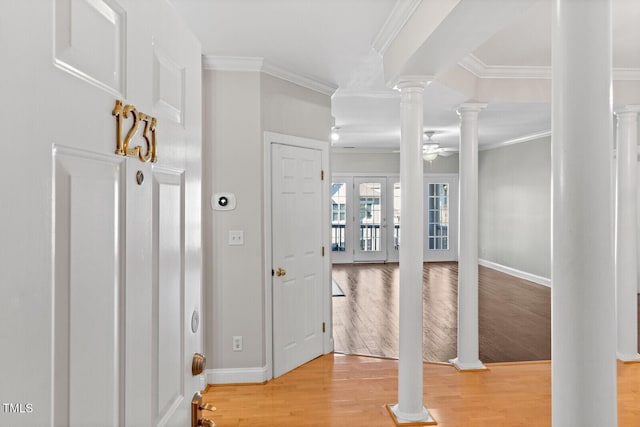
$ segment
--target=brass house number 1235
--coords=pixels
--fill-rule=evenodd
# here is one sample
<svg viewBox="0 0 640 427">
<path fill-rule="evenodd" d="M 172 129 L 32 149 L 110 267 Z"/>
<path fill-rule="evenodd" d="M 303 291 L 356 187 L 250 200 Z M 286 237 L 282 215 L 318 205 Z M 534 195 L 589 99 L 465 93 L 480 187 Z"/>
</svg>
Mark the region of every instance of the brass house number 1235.
<svg viewBox="0 0 640 427">
<path fill-rule="evenodd" d="M 122 101 L 116 100 L 115 106 L 112 112 L 116 119 L 116 154 L 127 156 L 136 156 L 143 162 L 157 162 L 156 141 L 156 129 L 157 119 L 139 111 L 132 104 L 123 105 Z M 141 122 L 144 122 L 144 130 L 142 135 L 146 146 L 144 149 L 139 145 L 131 148 L 129 146 L 136 133 Z M 131 115 L 132 123 L 126 135 L 122 138 L 122 126 L 123 118 L 128 119 Z"/>
</svg>

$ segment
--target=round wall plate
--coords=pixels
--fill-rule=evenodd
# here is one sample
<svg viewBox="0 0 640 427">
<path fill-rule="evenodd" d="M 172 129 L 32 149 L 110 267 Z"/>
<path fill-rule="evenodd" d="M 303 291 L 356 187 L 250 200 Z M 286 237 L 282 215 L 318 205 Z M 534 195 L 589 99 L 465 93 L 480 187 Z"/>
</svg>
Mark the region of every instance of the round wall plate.
<svg viewBox="0 0 640 427">
<path fill-rule="evenodd" d="M 199 313 L 197 309 L 193 311 L 191 319 L 191 329 L 193 333 L 196 333 L 198 331 L 199 325 Z"/>
</svg>

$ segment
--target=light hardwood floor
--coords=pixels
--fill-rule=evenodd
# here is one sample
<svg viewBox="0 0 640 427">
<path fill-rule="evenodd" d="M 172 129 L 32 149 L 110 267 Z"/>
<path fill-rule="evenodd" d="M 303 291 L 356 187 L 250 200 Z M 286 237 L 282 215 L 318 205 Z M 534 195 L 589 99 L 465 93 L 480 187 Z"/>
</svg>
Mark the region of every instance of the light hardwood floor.
<svg viewBox="0 0 640 427">
<path fill-rule="evenodd" d="M 513 361 L 548 360 L 551 356 L 550 288 L 524 280 L 481 266 L 479 270 L 479 332 L 480 358 L 484 363 Z M 347 296 L 332 298 L 335 351 L 353 354 L 365 354 L 392 357 L 398 357 L 398 317 L 399 277 L 398 264 L 338 264 L 333 266 L 333 276 Z M 458 271 L 456 262 L 424 263 L 423 278 L 424 282 L 423 299 L 424 314 L 423 327 L 423 359 L 430 361 L 445 361 L 456 357 L 457 337 L 457 287 Z"/>
<path fill-rule="evenodd" d="M 203 401 L 216 405 L 217 411 L 209 415 L 219 427 L 254 426 L 314 426 L 393 427 L 394 423 L 383 405 L 397 402 L 397 361 L 379 358 L 331 354 L 319 358 L 281 377 L 264 384 L 254 385 L 229 385 L 209 386 Z M 488 364 L 489 371 L 460 373 L 450 366 L 425 362 L 423 372 L 425 388 L 424 403 L 441 427 L 516 427 L 547 427 L 551 425 L 550 383 L 550 362 L 530 362 L 511 364 Z M 640 364 L 618 364 L 619 427 L 640 427 Z"/>
</svg>

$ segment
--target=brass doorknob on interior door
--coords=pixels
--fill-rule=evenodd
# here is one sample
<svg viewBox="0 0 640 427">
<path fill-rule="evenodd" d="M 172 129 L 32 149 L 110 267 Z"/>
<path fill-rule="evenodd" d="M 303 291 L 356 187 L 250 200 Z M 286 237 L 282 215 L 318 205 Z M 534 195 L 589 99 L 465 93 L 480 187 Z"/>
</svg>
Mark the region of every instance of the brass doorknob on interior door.
<svg viewBox="0 0 640 427">
<path fill-rule="evenodd" d="M 286 270 L 282 269 L 283 268 L 278 268 L 276 271 L 276 276 L 281 277 L 286 275 Z"/>
</svg>

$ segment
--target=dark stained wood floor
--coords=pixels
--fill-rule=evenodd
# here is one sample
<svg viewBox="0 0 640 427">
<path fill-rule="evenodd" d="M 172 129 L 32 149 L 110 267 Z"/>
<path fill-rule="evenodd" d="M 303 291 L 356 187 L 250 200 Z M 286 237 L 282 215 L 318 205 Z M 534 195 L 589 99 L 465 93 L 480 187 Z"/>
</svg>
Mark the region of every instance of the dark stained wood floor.
<svg viewBox="0 0 640 427">
<path fill-rule="evenodd" d="M 479 332 L 480 360 L 486 363 L 540 360 L 549 360 L 551 356 L 550 288 L 484 267 L 479 265 Z M 342 353 L 398 357 L 398 334 L 399 272 L 397 263 L 383 264 L 337 264 L 333 266 L 333 277 L 343 289 L 345 297 L 333 297 L 333 318 L 335 350 Z M 423 269 L 424 286 L 423 291 L 423 358 L 428 361 L 444 362 L 456 356 L 457 338 L 457 287 L 458 271 L 456 262 L 425 263 Z M 638 321 L 640 324 L 640 294 L 638 300 Z M 640 327 L 638 340 L 640 349 Z"/>
<path fill-rule="evenodd" d="M 538 360 L 548 360 L 551 356 L 550 288 L 520 279 L 480 266 L 479 271 L 479 330 L 480 358 L 484 363 Z M 333 297 L 333 317 L 335 350 L 339 352 L 394 357 L 398 357 L 398 319 L 399 275 L 398 264 L 343 264 L 333 266 L 333 276 L 345 293 L 345 297 Z M 423 297 L 424 310 L 423 339 L 423 358 L 428 361 L 446 361 L 456 356 L 457 324 L 457 263 L 453 262 L 425 263 L 423 273 L 424 282 Z"/>
</svg>

